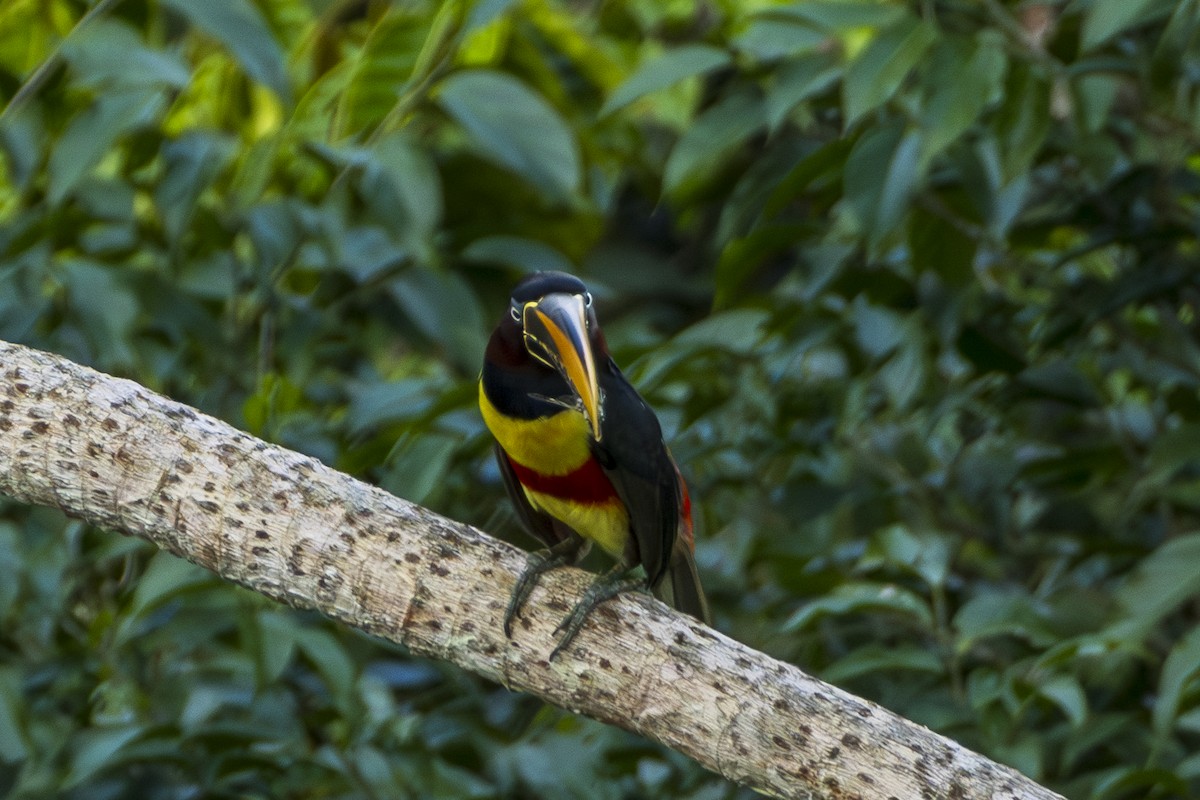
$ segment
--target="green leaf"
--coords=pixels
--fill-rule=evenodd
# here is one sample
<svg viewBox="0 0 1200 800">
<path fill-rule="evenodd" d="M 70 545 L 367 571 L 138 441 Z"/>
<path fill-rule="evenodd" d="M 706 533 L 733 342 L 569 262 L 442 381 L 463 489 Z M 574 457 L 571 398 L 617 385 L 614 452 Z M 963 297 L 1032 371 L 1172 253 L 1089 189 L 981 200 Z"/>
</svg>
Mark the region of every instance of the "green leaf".
<svg viewBox="0 0 1200 800">
<path fill-rule="evenodd" d="M 143 733 L 143 727 L 134 725 L 109 728 L 85 729 L 78 734 L 73 743 L 73 753 L 71 758 L 70 769 L 63 783 L 63 789 L 77 786 L 102 771 L 112 763 L 123 748 Z"/>
<path fill-rule="evenodd" d="M 106 92 L 73 119 L 51 153 L 48 168 L 47 201 L 52 205 L 58 205 L 89 170 L 96 165 L 122 135 L 146 124 L 156 118 L 164 108 L 165 102 L 160 90 L 141 88 Z"/>
<path fill-rule="evenodd" d="M 1116 596 L 1125 620 L 1140 628 L 1147 629 L 1186 600 L 1200 593 L 1200 533 L 1189 533 L 1170 540 L 1141 561 L 1117 590 Z"/>
<path fill-rule="evenodd" d="M 672 150 L 663 171 L 663 189 L 666 194 L 679 196 L 695 190 L 723 167 L 730 154 L 766 124 L 762 99 L 748 93 L 737 93 L 726 98 L 701 114 L 685 132 Z"/>
<path fill-rule="evenodd" d="M 831 33 L 836 33 L 865 28 L 877 28 L 893 24 L 907 14 L 902 4 L 852 0 L 803 0 L 790 5 L 771 8 L 770 13 L 774 15 L 786 15 L 806 21 L 813 26 Z"/>
<path fill-rule="evenodd" d="M 516 236 L 489 236 L 474 241 L 462 251 L 461 257 L 470 262 L 500 264 L 512 267 L 525 272 L 544 271 L 574 272 L 574 266 L 560 251 L 544 243 Z"/>
<path fill-rule="evenodd" d="M 164 0 L 165 4 L 183 15 L 193 24 L 215 38 L 229 50 L 249 76 L 269 88 L 285 103 L 291 103 L 291 90 L 282 50 L 273 33 L 258 9 L 247 0 L 205 0 L 199 3 L 192 0 Z"/>
<path fill-rule="evenodd" d="M 62 264 L 62 274 L 70 305 L 83 323 L 87 333 L 99 353 L 103 354 L 105 364 L 131 364 L 136 359 L 131 346 L 132 337 L 139 311 L 139 305 L 118 269 L 110 265 L 78 259 L 72 259 Z"/>
<path fill-rule="evenodd" d="M 276 682 L 291 663 L 297 648 L 296 635 L 299 624 L 294 615 L 272 609 L 260 611 L 257 616 L 259 628 L 258 639 L 261 674 L 260 679 L 264 686 Z"/>
<path fill-rule="evenodd" d="M 40 174 L 40 164 L 46 144 L 46 136 L 40 117 L 33 113 L 21 112 L 8 115 L 0 125 L 0 155 L 5 156 L 0 173 L 17 189 L 24 191 L 30 182 Z M 7 237 L 0 233 L 0 242 L 4 241 Z"/>
<path fill-rule="evenodd" d="M 520 175 L 553 199 L 562 200 L 578 192 L 581 184 L 581 171 L 578 147 L 573 133 L 554 109 L 543 99 L 513 76 L 488 70 L 458 72 L 442 82 L 439 100 L 446 111 L 460 123 L 472 138 L 477 149 L 488 158 Z"/>
<path fill-rule="evenodd" d="M 327 631 L 311 627 L 297 626 L 294 631 L 294 639 L 300 651 L 314 665 L 321 676 L 343 715 L 352 712 L 351 701 L 354 686 L 359 674 L 359 667 L 351 657 L 341 640 Z"/>
<path fill-rule="evenodd" d="M 1079 77 L 1073 84 L 1079 107 L 1079 114 L 1085 128 L 1090 132 L 1098 132 L 1111 122 L 1110 113 L 1120 90 L 1122 79 L 1114 75 L 1096 74 L 1086 74 Z"/>
<path fill-rule="evenodd" d="M 773 257 L 788 250 L 804 239 L 809 230 L 801 225 L 766 224 L 754 229 L 748 236 L 731 239 L 721 253 L 714 275 L 715 289 L 713 306 L 717 311 L 733 305 L 740 289 L 763 264 Z"/>
<path fill-rule="evenodd" d="M 802 102 L 825 91 L 833 86 L 842 74 L 842 69 L 834 53 L 818 52 L 797 57 L 785 63 L 775 70 L 765 96 L 765 108 L 768 125 L 772 132 L 777 131 L 794 108 Z"/>
<path fill-rule="evenodd" d="M 672 339 L 669 346 L 657 349 L 640 362 L 631 373 L 640 387 L 645 388 L 654 385 L 675 366 L 700 352 L 711 350 L 746 355 L 756 352 L 763 339 L 769 316 L 764 310 L 744 308 L 720 312 L 698 322 L 683 331 Z"/>
<path fill-rule="evenodd" d="M 916 646 L 887 647 L 876 644 L 867 644 L 838 659 L 829 667 L 821 671 L 820 676 L 823 680 L 841 686 L 862 676 L 880 672 L 891 674 L 901 670 L 934 675 L 941 675 L 945 668 L 937 653 L 931 648 Z"/>
<path fill-rule="evenodd" d="M 1002 170 L 1006 182 L 1025 175 L 1041 149 L 1051 129 L 1050 105 L 1051 87 L 1043 74 L 1024 64 L 1016 64 L 1010 70 L 1003 94 L 1004 102 L 995 117 L 996 138 L 1002 153 Z"/>
<path fill-rule="evenodd" d="M 746 308 L 728 311 L 712 315 L 694 324 L 683 331 L 672 340 L 673 346 L 684 348 L 713 348 L 733 353 L 746 355 L 755 352 L 762 340 L 769 315 L 761 309 Z"/>
<path fill-rule="evenodd" d="M 1037 682 L 1035 687 L 1038 694 L 1049 700 L 1059 707 L 1070 722 L 1072 728 L 1078 730 L 1088 721 L 1088 703 L 1086 695 L 1078 679 L 1067 675 L 1057 675 L 1048 679 Z"/>
<path fill-rule="evenodd" d="M 458 437 L 426 432 L 419 436 L 407 438 L 397 442 L 390 467 L 382 482 L 383 487 L 396 495 L 417 503 L 426 501 L 443 480 L 452 458 L 460 446 Z"/>
<path fill-rule="evenodd" d="M 985 30 L 972 41 L 961 37 L 943 39 L 934 47 L 926 73 L 926 98 L 921 115 L 923 135 L 922 159 L 926 160 L 942 151 L 970 128 L 984 110 L 1000 99 L 1007 65 L 1002 41 L 998 32 Z M 955 80 L 945 80 L 946 75 L 953 75 Z"/>
<path fill-rule="evenodd" d="M 855 327 L 855 338 L 861 350 L 872 359 L 882 359 L 897 349 L 904 340 L 906 335 L 904 321 L 900 315 L 888 308 L 870 304 L 865 296 L 861 295 L 855 299 L 852 317 Z"/>
<path fill-rule="evenodd" d="M 236 151 L 235 143 L 229 138 L 209 132 L 195 131 L 164 143 L 162 151 L 164 173 L 155 190 L 155 201 L 161 215 L 164 228 L 170 240 L 177 242 L 183 234 L 201 192 L 212 183 L 232 160 Z"/>
<path fill-rule="evenodd" d="M 923 629 L 933 628 L 933 616 L 927 601 L 913 592 L 896 585 L 859 582 L 840 585 L 831 593 L 810 602 L 790 617 L 781 627 L 784 632 L 804 630 L 817 620 L 825 616 L 843 617 L 849 614 L 860 613 L 890 614 L 910 618 L 913 623 Z"/>
<path fill-rule="evenodd" d="M 666 52 L 654 59 L 641 65 L 610 95 L 597 116 L 604 117 L 648 94 L 668 87 L 688 78 L 704 74 L 726 65 L 731 61 L 727 51 L 708 45 L 691 43 Z"/>
<path fill-rule="evenodd" d="M 1155 439 L 1146 462 L 1150 479 L 1158 481 L 1165 481 L 1183 467 L 1192 464 L 1200 463 L 1200 423 L 1191 422 L 1181 424 L 1174 428 L 1164 431 Z"/>
<path fill-rule="evenodd" d="M 1167 769 L 1135 766 L 1120 766 L 1113 769 L 1108 777 L 1095 783 L 1089 796 L 1098 800 L 1126 800 L 1130 798 L 1141 798 L 1158 797 L 1181 798 L 1190 796 L 1188 788 L 1179 776 Z"/>
<path fill-rule="evenodd" d="M 1167 737 L 1180 711 L 1184 695 L 1193 684 L 1200 673 L 1200 625 L 1193 628 L 1175 643 L 1163 664 L 1159 679 L 1158 689 L 1153 711 L 1153 723 L 1156 734 L 1160 737 Z M 1193 568 L 1200 565 L 1192 564 Z"/>
<path fill-rule="evenodd" d="M 1028 641 L 1039 647 L 1047 647 L 1060 639 L 1046 624 L 1044 611 L 1033 598 L 1020 592 L 994 589 L 989 589 L 979 593 L 962 606 L 954 616 L 953 625 L 959 637 L 955 647 L 959 653 L 966 653 L 980 641 L 998 637 L 1017 637 Z"/>
<path fill-rule="evenodd" d="M 422 416 L 429 410 L 442 387 L 436 382 L 421 377 L 394 381 L 353 384 L 349 387 L 351 400 L 349 417 L 351 421 L 349 430 L 356 436 L 378 425 Z"/>
<path fill-rule="evenodd" d="M 899 125 L 891 125 L 868 132 L 856 144 L 847 159 L 844 176 L 844 197 L 859 231 L 875 245 L 897 226 L 909 209 L 909 200 L 920 176 L 919 155 L 922 137 L 915 131 L 905 132 Z"/>
<path fill-rule="evenodd" d="M 869 43 L 847 69 L 843 85 L 845 127 L 849 128 L 865 114 L 886 102 L 893 96 L 913 68 L 918 64 L 937 37 L 936 29 L 929 23 L 911 16 L 907 16 L 882 31 Z"/>
<path fill-rule="evenodd" d="M 873 538 L 870 546 L 858 566 L 859 570 L 886 567 L 902 566 L 916 574 L 931 588 L 940 588 L 945 584 L 953 551 L 951 544 L 946 536 L 935 533 L 918 533 L 901 524 L 894 524 L 877 533 Z"/>
<path fill-rule="evenodd" d="M 844 172 L 844 165 L 856 141 L 853 137 L 835 139 L 822 145 L 810 154 L 801 159 L 787 174 L 782 177 L 768 199 L 763 212 L 765 217 L 776 217 L 815 183 L 841 180 Z"/>
<path fill-rule="evenodd" d="M 30 744 L 24 719 L 27 702 L 21 686 L 20 674 L 16 668 L 11 666 L 2 666 L 0 670 L 0 763 L 12 763 L 24 760 L 28 757 Z"/>
<path fill-rule="evenodd" d="M 409 261 L 409 252 L 392 239 L 384 229 L 374 226 L 355 226 L 346 230 L 340 239 L 337 263 L 338 268 L 350 275 L 359 283 L 365 283 L 400 267 Z"/>
<path fill-rule="evenodd" d="M 137 583 L 131 602 L 121 618 L 116 637 L 117 642 L 127 641 L 131 636 L 140 632 L 143 622 L 149 614 L 180 595 L 211 586 L 216 579 L 211 573 L 193 564 L 161 550 L 153 556 Z"/>
<path fill-rule="evenodd" d="M 1081 38 L 1081 49 L 1086 52 L 1093 49 L 1130 27 L 1140 22 L 1146 11 L 1152 7 L 1154 0 L 1094 0 L 1084 19 Z"/>
<path fill-rule="evenodd" d="M 401 210 L 404 223 L 402 230 L 406 241 L 413 247 L 429 243 L 441 222 L 443 207 L 443 193 L 440 175 L 427 148 L 420 146 L 403 133 L 394 133 L 382 137 L 372 148 L 378 164 L 391 182 Z"/>
<path fill-rule="evenodd" d="M 445 346 L 458 365 L 464 370 L 474 373 L 481 362 L 486 338 L 482 309 L 471 287 L 460 274 L 421 269 L 407 271 L 389 283 L 389 292 L 410 321 L 432 342 Z"/>
<path fill-rule="evenodd" d="M 335 125 L 338 137 L 353 136 L 372 129 L 382 122 L 398 101 L 400 92 L 413 71 L 419 54 L 430 28 L 431 16 L 408 6 L 393 5 L 373 26 L 353 65 L 353 72 L 338 101 Z"/>
<path fill-rule="evenodd" d="M 82 85 L 108 84 L 118 87 L 143 86 L 166 86 L 180 89 L 189 82 L 191 75 L 188 66 L 172 52 L 148 48 L 136 30 L 126 23 L 111 19 L 99 19 L 94 21 L 75 36 L 69 37 L 63 43 L 63 54 Z"/>
<path fill-rule="evenodd" d="M 905 411 L 924 388 L 928 371 L 923 328 L 921 319 L 914 317 L 904 325 L 905 331 L 902 345 L 879 372 L 879 377 L 891 407 L 898 412 Z"/>
<path fill-rule="evenodd" d="M 732 45 L 740 52 L 757 60 L 764 61 L 782 58 L 804 52 L 812 52 L 828 45 L 828 38 L 826 34 L 799 20 L 782 15 L 761 14 L 753 17 L 743 31 L 733 40 Z"/>
<path fill-rule="evenodd" d="M 966 222 L 953 220 L 922 208 L 913 208 L 908 227 L 908 243 L 914 268 L 921 271 L 929 270 L 935 273 L 949 286 L 960 287 L 967 285 L 974 277 L 973 263 L 977 247 L 977 241 L 964 230 Z M 942 208 L 953 209 L 951 204 L 941 203 Z"/>
</svg>

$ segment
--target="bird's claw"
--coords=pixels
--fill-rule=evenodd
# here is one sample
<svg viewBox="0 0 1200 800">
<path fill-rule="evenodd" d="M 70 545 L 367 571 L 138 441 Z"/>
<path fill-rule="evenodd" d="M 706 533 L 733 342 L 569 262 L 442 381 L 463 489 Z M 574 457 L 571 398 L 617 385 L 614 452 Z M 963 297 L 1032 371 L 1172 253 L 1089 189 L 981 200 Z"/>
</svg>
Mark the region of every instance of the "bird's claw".
<svg viewBox="0 0 1200 800">
<path fill-rule="evenodd" d="M 570 613 L 559 623 L 554 632 L 555 637 L 561 635 L 549 658 L 551 662 L 570 644 L 582 629 L 590 613 L 599 605 L 609 599 L 627 591 L 646 588 L 645 579 L 625 577 L 625 570 L 621 569 L 600 576 L 590 585 L 579 602 Z"/>
<path fill-rule="evenodd" d="M 534 552 L 528 554 L 526 565 L 513 588 L 505 613 L 503 627 L 506 637 L 511 638 L 513 623 L 531 594 L 542 574 L 550 570 L 576 561 L 581 551 L 581 542 L 568 538 L 552 547 Z"/>
</svg>

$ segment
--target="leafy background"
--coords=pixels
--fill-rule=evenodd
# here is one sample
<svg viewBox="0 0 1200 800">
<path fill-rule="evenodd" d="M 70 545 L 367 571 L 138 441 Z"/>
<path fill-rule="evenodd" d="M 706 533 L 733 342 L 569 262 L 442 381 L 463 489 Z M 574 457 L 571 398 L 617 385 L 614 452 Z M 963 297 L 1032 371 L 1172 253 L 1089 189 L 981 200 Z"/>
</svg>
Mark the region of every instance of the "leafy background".
<svg viewBox="0 0 1200 800">
<path fill-rule="evenodd" d="M 942 732 L 1075 798 L 1200 797 L 1200 349 L 1197 341 L 1200 106 L 1200 11 L 1196 0 L 793 2 L 682 0 L 386 2 L 382 0 L 1 0 L 0 26 L 0 335 L 118 373 L 443 512 L 526 544 L 503 498 L 473 398 L 482 345 L 511 285 L 529 269 L 574 269 L 592 283 L 614 354 L 657 409 L 698 500 L 700 565 L 721 630 Z M 0 794 L 15 798 L 747 797 L 741 790 L 658 747 L 241 591 L 143 544 L 8 502 L 0 510 Z"/>
</svg>

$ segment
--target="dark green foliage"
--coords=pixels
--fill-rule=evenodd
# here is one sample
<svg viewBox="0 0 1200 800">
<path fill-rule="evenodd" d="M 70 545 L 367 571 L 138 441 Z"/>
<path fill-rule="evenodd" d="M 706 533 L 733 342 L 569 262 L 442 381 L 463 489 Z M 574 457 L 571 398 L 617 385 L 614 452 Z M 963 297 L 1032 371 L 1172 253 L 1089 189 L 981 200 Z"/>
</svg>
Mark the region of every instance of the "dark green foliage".
<svg viewBox="0 0 1200 800">
<path fill-rule="evenodd" d="M 6 0 L 0 17 L 0 334 L 135 380 L 446 513 L 520 542 L 475 406 L 475 377 L 486 333 L 521 271 L 575 265 L 593 286 L 614 354 L 659 412 L 697 503 L 700 567 L 721 629 L 1026 772 L 1075 799 L 1200 796 L 1200 347 L 1197 343 L 1200 2 L 1113 0 L 1044 5 L 967 0 L 766 3 L 346 2 L 227 0 L 109 3 L 78 28 L 84 4 L 62 0 Z M 732 797 L 746 794 L 667 751 L 241 592 L 144 545 L 11 503 L 0 510 L 0 793 L 15 797 Z"/>
</svg>

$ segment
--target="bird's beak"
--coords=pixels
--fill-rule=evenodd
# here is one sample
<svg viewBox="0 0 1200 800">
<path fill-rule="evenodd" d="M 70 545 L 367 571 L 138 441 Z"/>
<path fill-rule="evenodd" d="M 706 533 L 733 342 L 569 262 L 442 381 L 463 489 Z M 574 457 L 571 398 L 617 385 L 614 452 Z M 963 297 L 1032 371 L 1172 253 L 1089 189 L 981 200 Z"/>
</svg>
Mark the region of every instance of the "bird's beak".
<svg viewBox="0 0 1200 800">
<path fill-rule="evenodd" d="M 583 297 L 577 294 L 553 293 L 526 305 L 523 313 L 525 346 L 533 356 L 559 371 L 581 403 L 592 431 L 593 439 L 599 441 L 601 437 L 600 422 L 600 398 L 596 366 L 591 346 Z"/>
</svg>

